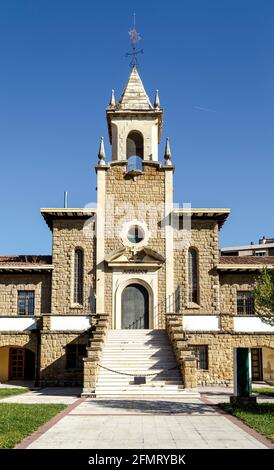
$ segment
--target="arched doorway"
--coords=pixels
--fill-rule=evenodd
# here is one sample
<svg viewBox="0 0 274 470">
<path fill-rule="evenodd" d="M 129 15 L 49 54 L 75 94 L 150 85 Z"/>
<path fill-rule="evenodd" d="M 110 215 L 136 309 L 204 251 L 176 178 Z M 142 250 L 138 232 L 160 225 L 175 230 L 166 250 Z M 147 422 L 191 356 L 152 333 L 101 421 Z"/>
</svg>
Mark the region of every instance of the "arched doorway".
<svg viewBox="0 0 274 470">
<path fill-rule="evenodd" d="M 9 350 L 9 380 L 33 380 L 35 377 L 35 354 L 30 350 L 26 348 L 11 347 Z"/>
<path fill-rule="evenodd" d="M 124 289 L 122 293 L 122 310 L 121 308 L 122 318 L 121 325 L 122 329 L 145 329 L 149 328 L 149 298 L 148 293 L 145 287 L 139 284 L 128 284 Z"/>
</svg>

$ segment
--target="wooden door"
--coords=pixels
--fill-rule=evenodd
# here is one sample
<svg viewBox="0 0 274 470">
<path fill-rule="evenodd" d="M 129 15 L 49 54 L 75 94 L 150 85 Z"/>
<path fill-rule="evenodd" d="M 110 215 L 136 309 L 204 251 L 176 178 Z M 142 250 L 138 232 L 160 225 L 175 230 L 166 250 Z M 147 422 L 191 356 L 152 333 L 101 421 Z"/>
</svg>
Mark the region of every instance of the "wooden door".
<svg viewBox="0 0 274 470">
<path fill-rule="evenodd" d="M 261 381 L 263 380 L 262 373 L 262 349 L 260 348 L 252 348 L 251 351 L 251 363 L 252 377 L 252 381 Z"/>
<path fill-rule="evenodd" d="M 23 380 L 24 378 L 25 356 L 25 350 L 22 348 L 10 348 L 9 359 L 9 379 L 12 380 Z"/>
<path fill-rule="evenodd" d="M 149 304 L 148 293 L 146 289 L 142 285 L 136 284 L 129 284 L 124 290 L 122 294 L 122 329 L 145 329 L 149 327 L 149 315 L 148 308 Z"/>
</svg>

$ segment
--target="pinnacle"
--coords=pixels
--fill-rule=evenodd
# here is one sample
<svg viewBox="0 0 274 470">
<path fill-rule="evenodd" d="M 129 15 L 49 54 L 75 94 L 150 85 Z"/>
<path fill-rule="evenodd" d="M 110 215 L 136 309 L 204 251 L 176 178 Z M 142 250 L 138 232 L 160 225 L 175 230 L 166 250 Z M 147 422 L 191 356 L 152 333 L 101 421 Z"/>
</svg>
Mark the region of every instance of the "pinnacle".
<svg viewBox="0 0 274 470">
<path fill-rule="evenodd" d="M 119 108 L 122 110 L 152 110 L 153 108 L 147 95 L 140 77 L 135 64 L 132 68 L 127 84 L 122 94 L 119 104 Z"/>
</svg>

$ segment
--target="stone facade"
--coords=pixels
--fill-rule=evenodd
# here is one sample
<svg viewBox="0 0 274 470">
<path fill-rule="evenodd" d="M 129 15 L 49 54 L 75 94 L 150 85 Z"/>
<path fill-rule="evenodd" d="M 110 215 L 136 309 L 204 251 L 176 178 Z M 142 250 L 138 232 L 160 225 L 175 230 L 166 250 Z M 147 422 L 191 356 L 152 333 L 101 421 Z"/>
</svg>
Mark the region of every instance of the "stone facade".
<svg viewBox="0 0 274 470">
<path fill-rule="evenodd" d="M 7 316 L 11 316 L 18 315 L 18 303 L 17 299 L 19 290 L 31 290 L 35 292 L 35 315 L 39 316 L 40 314 L 51 312 L 51 277 L 50 273 L 40 274 L 42 273 L 0 273 L 0 315 Z"/>
<path fill-rule="evenodd" d="M 191 237 L 185 248 L 175 249 L 174 259 L 175 263 L 174 269 L 175 277 L 175 287 L 180 293 L 180 312 L 205 313 L 214 313 L 219 311 L 218 298 L 218 294 L 217 290 L 219 282 L 219 276 L 216 268 L 219 260 L 218 235 L 218 225 L 216 221 L 192 221 L 191 226 Z M 195 304 L 188 302 L 188 261 L 187 256 L 189 247 L 197 249 L 198 259 L 199 282 L 198 289 L 198 294 L 199 302 Z"/>
<path fill-rule="evenodd" d="M 191 224 L 183 244 L 176 244 L 171 215 L 177 215 L 179 234 L 184 233 L 184 209 L 175 209 L 173 202 L 173 168 L 169 143 L 167 139 L 163 163 L 158 160 L 158 145 L 161 139 L 163 111 L 160 107 L 158 94 L 153 107 L 147 96 L 137 71 L 133 66 L 127 85 L 118 104 L 113 97 L 107 111 L 108 132 L 112 149 L 111 162 L 106 162 L 103 142 L 101 138 L 98 163 L 95 167 L 97 174 L 97 207 L 90 210 L 68 208 L 42 209 L 42 214 L 52 233 L 52 260 L 42 256 L 39 263 L 18 257 L 0 257 L 0 381 L 9 379 L 10 350 L 16 348 L 32 351 L 35 355 L 35 380 L 42 385 L 83 385 L 84 393 L 94 393 L 101 358 L 107 330 L 111 328 L 121 328 L 123 311 L 123 294 L 127 287 L 136 286 L 147 293 L 144 309 L 148 310 L 150 328 L 165 328 L 172 343 L 185 387 L 190 388 L 206 384 L 231 384 L 233 379 L 233 350 L 238 347 L 257 348 L 262 356 L 262 375 L 265 380 L 274 381 L 274 329 L 265 325 L 253 315 L 238 315 L 237 310 L 237 291 L 252 291 L 263 263 L 262 259 L 239 260 L 219 258 L 219 232 L 229 213 L 228 209 L 190 209 Z M 35 294 L 34 315 L 18 315 L 18 290 L 33 290 Z M 195 303 L 189 300 L 190 272 L 188 254 L 191 247 L 197 255 L 197 298 Z M 206 346 L 207 367 L 201 368 L 196 356 L 197 346 Z M 68 353 L 77 355 L 80 349 L 83 356 L 76 367 L 70 367 Z M 83 254 L 83 266 L 76 268 L 75 253 L 79 248 Z M 129 160 L 132 156 L 141 159 L 141 168 L 130 168 Z M 135 240 L 129 230 L 141 227 L 143 235 Z M 82 302 L 75 303 L 75 288 L 82 289 Z M 274 265 L 274 258 L 268 257 L 265 262 L 269 265 Z"/>
<path fill-rule="evenodd" d="M 76 368 L 67 368 L 66 346 L 78 344 L 88 347 L 89 343 L 89 332 L 84 332 L 80 334 L 74 331 L 60 332 L 54 332 L 45 330 L 41 332 L 41 348 L 40 371 L 40 384 L 50 386 L 78 386 L 83 384 L 84 364 L 80 367 Z"/>
<path fill-rule="evenodd" d="M 53 222 L 52 249 L 52 259 L 54 267 L 52 275 L 52 313 L 57 314 L 72 314 L 95 313 L 94 288 L 95 264 L 95 243 L 94 238 L 90 238 L 83 229 L 86 220 L 57 220 Z M 83 304 L 79 305 L 74 303 L 73 295 L 74 283 L 74 255 L 77 248 L 83 249 L 84 270 L 83 275 Z"/>
<path fill-rule="evenodd" d="M 228 274 L 222 273 L 220 276 L 220 294 L 221 308 L 221 312 L 226 313 L 237 314 L 237 291 L 251 291 L 255 288 L 256 274 L 252 273 L 243 273 L 239 274 L 233 273 Z"/>
<path fill-rule="evenodd" d="M 209 333 L 193 332 L 188 335 L 188 346 L 190 347 L 196 345 L 204 345 L 208 346 L 208 370 L 197 369 L 197 383 L 200 385 L 208 385 L 212 384 L 225 385 L 233 385 L 233 348 L 274 348 L 274 334 L 261 334 L 257 333 L 243 334 L 238 334 L 234 332 L 227 333 L 225 332 L 213 333 Z M 274 376 L 270 374 L 268 379 L 273 380 Z M 266 366 L 264 370 L 264 376 L 267 371 Z"/>
<path fill-rule="evenodd" d="M 106 255 L 114 252 L 123 246 L 122 237 L 123 227 L 132 220 L 137 220 L 143 222 L 147 225 L 149 232 L 153 234 L 148 240 L 145 246 L 155 251 L 165 258 L 165 240 L 163 231 L 159 227 L 164 216 L 165 186 L 165 172 L 158 164 L 144 163 L 143 174 L 139 175 L 135 180 L 127 175 L 126 170 L 126 163 L 112 166 L 106 171 L 106 194 L 107 204 L 111 207 L 115 207 L 115 211 L 112 217 L 106 219 L 105 232 L 106 230 L 105 243 L 105 251 Z M 113 311 L 113 270 L 106 266 L 105 275 L 105 312 L 111 316 Z M 157 296 L 159 305 L 163 303 L 165 299 L 165 263 L 157 270 L 158 280 Z M 130 257 L 132 247 L 126 246 L 125 256 Z M 155 214 L 151 217 L 151 210 L 155 210 Z"/>
</svg>

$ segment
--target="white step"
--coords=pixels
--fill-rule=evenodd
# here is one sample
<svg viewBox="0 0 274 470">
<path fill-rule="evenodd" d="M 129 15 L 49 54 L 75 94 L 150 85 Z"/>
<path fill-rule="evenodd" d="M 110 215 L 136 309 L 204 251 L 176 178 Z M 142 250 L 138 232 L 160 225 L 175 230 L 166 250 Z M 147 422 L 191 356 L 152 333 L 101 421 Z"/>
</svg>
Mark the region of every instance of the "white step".
<svg viewBox="0 0 274 470">
<path fill-rule="evenodd" d="M 159 399 L 163 397 L 175 399 L 186 394 L 182 384 L 181 374 L 176 364 L 176 360 L 166 332 L 163 330 L 109 330 L 106 337 L 103 353 L 100 362 L 103 367 L 99 369 L 98 379 L 95 392 L 97 397 L 134 397 L 143 398 L 146 396 L 150 398 L 156 397 Z M 133 384 L 134 379 L 134 375 L 126 375 L 127 373 L 139 375 L 154 374 L 146 377 L 146 383 L 139 385 Z M 190 396 L 198 396 L 194 392 Z M 117 373 L 122 371 L 125 375 Z"/>
</svg>

